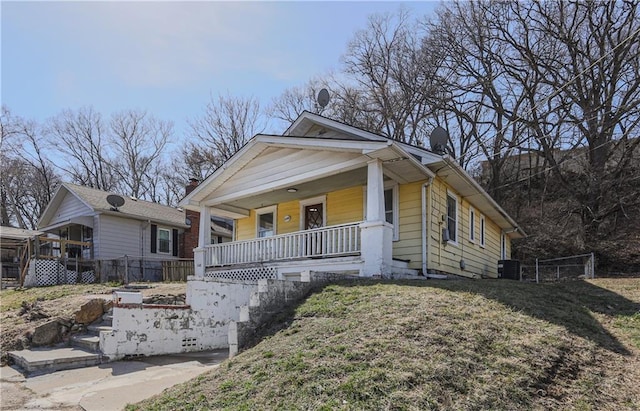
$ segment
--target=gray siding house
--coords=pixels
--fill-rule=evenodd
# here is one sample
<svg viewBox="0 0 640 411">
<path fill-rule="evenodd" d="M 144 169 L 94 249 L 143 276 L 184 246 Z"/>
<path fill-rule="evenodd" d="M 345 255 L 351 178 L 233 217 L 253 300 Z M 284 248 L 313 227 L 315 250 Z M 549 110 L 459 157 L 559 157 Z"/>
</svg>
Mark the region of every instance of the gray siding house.
<svg viewBox="0 0 640 411">
<path fill-rule="evenodd" d="M 182 234 L 190 227 L 185 222 L 185 214 L 183 210 L 129 197 L 124 197 L 124 204 L 114 208 L 106 199 L 111 193 L 83 186 L 67 183 L 63 183 L 56 192 L 39 220 L 38 229 L 46 234 L 67 240 L 92 243 L 91 248 L 69 246 L 61 257 L 80 257 L 86 259 L 104 260 L 120 258 L 126 255 L 135 258 L 171 260 L 179 258 L 183 254 L 182 245 Z"/>
</svg>

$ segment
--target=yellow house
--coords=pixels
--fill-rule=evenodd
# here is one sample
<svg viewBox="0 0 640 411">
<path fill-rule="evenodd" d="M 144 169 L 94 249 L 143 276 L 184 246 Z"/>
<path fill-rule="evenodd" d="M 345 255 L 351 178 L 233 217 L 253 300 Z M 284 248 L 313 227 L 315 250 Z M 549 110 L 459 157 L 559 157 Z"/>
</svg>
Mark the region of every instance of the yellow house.
<svg viewBox="0 0 640 411">
<path fill-rule="evenodd" d="M 281 136 L 257 135 L 228 161 L 181 201 L 181 206 L 201 213 L 201 223 L 213 215 L 235 219 L 233 242 L 211 245 L 207 227 L 201 227 L 198 247 L 194 251 L 197 277 L 215 277 L 254 280 L 265 278 L 294 278 L 306 271 L 355 274 L 365 276 L 399 277 L 447 273 L 468 277 L 497 277 L 498 260 L 510 259 L 512 239 L 522 237 L 524 233 L 512 218 L 451 158 L 393 140 L 305 111 Z"/>
</svg>

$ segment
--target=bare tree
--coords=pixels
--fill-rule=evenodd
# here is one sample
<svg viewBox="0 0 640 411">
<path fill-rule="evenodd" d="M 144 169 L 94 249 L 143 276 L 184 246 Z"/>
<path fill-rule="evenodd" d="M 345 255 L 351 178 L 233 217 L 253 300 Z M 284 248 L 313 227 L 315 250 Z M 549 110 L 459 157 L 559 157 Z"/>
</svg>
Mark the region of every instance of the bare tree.
<svg viewBox="0 0 640 411">
<path fill-rule="evenodd" d="M 424 123 L 432 111 L 430 97 L 435 89 L 434 79 L 437 62 L 430 59 L 421 46 L 423 32 L 420 27 L 410 21 L 410 13 L 401 9 L 396 15 L 375 15 L 370 18 L 367 28 L 358 32 L 350 43 L 344 59 L 345 73 L 350 75 L 358 91 L 354 93 L 354 87 L 350 88 L 351 93 L 338 93 L 346 97 L 356 97 L 355 101 L 348 103 L 357 103 L 365 118 L 366 127 L 393 139 L 411 144 L 421 143 L 424 137 Z M 371 128 L 373 118 L 378 123 Z"/>
<path fill-rule="evenodd" d="M 111 166 L 118 178 L 116 186 L 119 192 L 138 198 L 153 200 L 158 197 L 157 188 L 161 175 L 157 172 L 168 140 L 171 136 L 173 131 L 172 123 L 159 120 L 143 111 L 127 110 L 112 115 L 110 123 L 111 134 L 110 138 L 112 142 L 114 154 Z"/>
<path fill-rule="evenodd" d="M 1 120 L 2 137 L 0 155 L 0 214 L 2 218 L 2 225 L 16 225 L 21 228 L 35 229 L 40 215 L 49 202 L 60 181 L 41 145 L 42 139 L 40 129 L 36 123 L 12 115 L 8 108 L 3 105 Z"/>
<path fill-rule="evenodd" d="M 202 116 L 191 121 L 190 125 L 193 142 L 187 146 L 185 154 L 195 154 L 204 159 L 210 159 L 213 165 L 217 168 L 245 145 L 248 140 L 265 129 L 258 100 L 254 97 L 246 98 L 219 95 L 216 99 L 212 96 L 206 107 Z"/>
<path fill-rule="evenodd" d="M 56 164 L 69 175 L 73 181 L 79 184 L 107 191 L 115 190 L 117 182 L 117 176 L 113 168 L 108 146 L 109 140 L 105 133 L 105 126 L 100 114 L 88 106 L 77 111 L 65 110 L 49 122 L 48 131 L 52 143 L 64 157 L 66 162 Z"/>
</svg>

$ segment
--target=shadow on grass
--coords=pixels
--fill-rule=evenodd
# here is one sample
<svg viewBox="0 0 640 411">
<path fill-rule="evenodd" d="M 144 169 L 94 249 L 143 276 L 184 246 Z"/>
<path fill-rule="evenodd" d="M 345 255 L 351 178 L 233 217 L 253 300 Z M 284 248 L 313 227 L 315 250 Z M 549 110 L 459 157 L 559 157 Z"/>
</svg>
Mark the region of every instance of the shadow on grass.
<svg viewBox="0 0 640 411">
<path fill-rule="evenodd" d="M 449 290 L 474 293 L 498 302 L 514 310 L 535 318 L 561 326 L 574 335 L 593 341 L 603 348 L 624 355 L 631 355 L 630 351 L 596 319 L 592 313 L 599 313 L 612 318 L 622 315 L 632 315 L 640 310 L 640 304 L 630 300 L 619 294 L 585 281 L 577 281 L 562 283 L 534 284 L 503 280 L 463 281 L 430 280 L 419 284 L 411 283 L 405 284 L 437 288 Z"/>
<path fill-rule="evenodd" d="M 379 284 L 392 284 L 406 286 L 429 288 L 437 288 L 454 292 L 467 292 L 477 294 L 500 303 L 520 313 L 561 326 L 574 335 L 590 340 L 607 350 L 624 355 L 631 355 L 630 351 L 596 319 L 592 313 L 604 314 L 612 319 L 618 316 L 633 315 L 640 311 L 640 304 L 612 291 L 584 281 L 577 281 L 562 283 L 534 284 L 505 280 L 459 280 L 391 281 L 359 279 L 354 279 L 333 283 L 342 286 L 365 286 Z M 289 327 L 294 320 L 297 307 L 305 302 L 307 297 L 285 308 L 269 320 L 257 327 L 255 334 L 241 349 L 247 349 L 257 344 L 265 337 L 273 335 L 279 331 Z M 319 292 L 331 284 L 325 284 L 313 288 L 308 295 Z"/>
</svg>

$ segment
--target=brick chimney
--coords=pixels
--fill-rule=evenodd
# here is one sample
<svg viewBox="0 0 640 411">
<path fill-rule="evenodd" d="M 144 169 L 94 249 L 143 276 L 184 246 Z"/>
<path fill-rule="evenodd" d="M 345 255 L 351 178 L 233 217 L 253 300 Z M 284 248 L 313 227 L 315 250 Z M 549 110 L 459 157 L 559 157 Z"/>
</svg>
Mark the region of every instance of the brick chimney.
<svg viewBox="0 0 640 411">
<path fill-rule="evenodd" d="M 182 237 L 181 258 L 186 258 L 190 259 L 194 257 L 193 249 L 198 246 L 199 236 L 199 221 L 200 213 L 196 211 L 186 210 L 185 213 L 185 219 L 191 222 L 190 227 L 185 229 Z M 186 195 L 192 192 L 199 184 L 199 180 L 195 178 L 191 178 L 185 188 Z"/>
<path fill-rule="evenodd" d="M 199 184 L 199 180 L 196 178 L 190 178 L 188 183 L 185 188 L 185 195 L 187 195 L 191 193 Z"/>
</svg>

